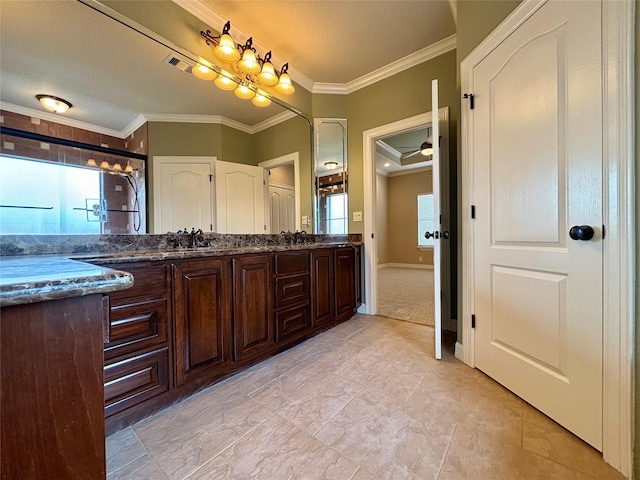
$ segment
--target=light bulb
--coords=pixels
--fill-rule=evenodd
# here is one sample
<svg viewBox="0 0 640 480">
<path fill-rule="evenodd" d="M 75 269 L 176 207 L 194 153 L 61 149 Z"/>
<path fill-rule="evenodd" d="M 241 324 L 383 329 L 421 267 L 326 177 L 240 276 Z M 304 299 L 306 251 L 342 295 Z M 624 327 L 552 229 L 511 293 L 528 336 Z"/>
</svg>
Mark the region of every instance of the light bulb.
<svg viewBox="0 0 640 480">
<path fill-rule="evenodd" d="M 225 62 L 228 63 L 236 62 L 240 59 L 240 55 L 238 51 L 235 43 L 232 38 L 229 34 L 224 34 L 220 36 L 219 43 L 214 49 L 214 53 L 216 57 Z"/>
<path fill-rule="evenodd" d="M 217 77 L 217 73 L 212 69 L 205 65 L 201 64 L 197 64 L 192 70 L 192 74 L 196 77 L 203 80 L 213 80 Z"/>
<path fill-rule="evenodd" d="M 281 73 L 278 84 L 274 88 L 278 93 L 286 95 L 295 93 L 295 89 L 292 84 L 289 75 L 286 73 Z"/>
<path fill-rule="evenodd" d="M 262 66 L 262 70 L 257 76 L 258 81 L 265 85 L 271 86 L 275 86 L 278 82 L 278 77 L 275 73 L 274 67 L 269 61 L 265 61 Z"/>
<path fill-rule="evenodd" d="M 256 58 L 254 51 L 250 48 L 246 48 L 243 54 L 241 59 L 237 65 L 239 69 L 243 72 L 247 74 L 255 75 L 261 71 L 261 67 Z"/>
<path fill-rule="evenodd" d="M 235 89 L 234 92 L 237 97 L 244 99 L 252 99 L 257 94 L 247 86 L 243 84 L 239 84 Z"/>
<path fill-rule="evenodd" d="M 256 106 L 261 107 L 267 107 L 272 103 L 270 99 L 263 95 L 259 93 L 252 99 L 252 103 Z"/>
<path fill-rule="evenodd" d="M 224 75 L 219 75 L 215 80 L 214 82 L 217 87 L 223 90 L 233 90 L 236 88 L 237 84 L 232 80 L 228 77 Z"/>
</svg>

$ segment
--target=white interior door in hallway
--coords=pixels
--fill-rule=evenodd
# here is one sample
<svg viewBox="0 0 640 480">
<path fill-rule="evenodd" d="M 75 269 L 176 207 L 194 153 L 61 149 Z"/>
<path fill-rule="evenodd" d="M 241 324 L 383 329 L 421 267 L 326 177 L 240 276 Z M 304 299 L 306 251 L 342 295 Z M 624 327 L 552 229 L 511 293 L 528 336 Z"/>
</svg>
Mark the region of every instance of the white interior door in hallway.
<svg viewBox="0 0 640 480">
<path fill-rule="evenodd" d="M 216 193 L 216 199 L 217 233 L 262 234 L 266 231 L 264 206 L 265 196 L 265 169 L 260 167 L 221 161 L 217 161 L 215 177 Z"/>
<path fill-rule="evenodd" d="M 215 157 L 153 157 L 153 164 L 153 205 L 154 233 L 166 233 L 170 231 L 174 232 L 180 229 L 189 228 L 201 229 L 205 231 L 212 231 L 214 222 L 212 202 L 213 198 L 212 187 L 212 178 L 214 170 Z"/>
<path fill-rule="evenodd" d="M 278 234 L 283 231 L 291 231 L 292 232 L 296 230 L 295 199 L 295 190 L 293 186 L 289 186 L 283 185 L 281 186 L 270 184 L 269 189 L 270 213 L 270 233 L 274 234 Z"/>
<path fill-rule="evenodd" d="M 603 253 L 601 32 L 601 5 L 597 2 L 547 2 L 473 68 L 472 152 L 474 168 L 473 192 L 476 217 L 472 224 L 474 239 L 475 362 L 477 367 L 598 449 L 602 450 L 603 396 L 603 296 L 602 283 Z M 579 233 L 572 226 L 584 226 L 581 239 L 573 239 Z"/>
</svg>

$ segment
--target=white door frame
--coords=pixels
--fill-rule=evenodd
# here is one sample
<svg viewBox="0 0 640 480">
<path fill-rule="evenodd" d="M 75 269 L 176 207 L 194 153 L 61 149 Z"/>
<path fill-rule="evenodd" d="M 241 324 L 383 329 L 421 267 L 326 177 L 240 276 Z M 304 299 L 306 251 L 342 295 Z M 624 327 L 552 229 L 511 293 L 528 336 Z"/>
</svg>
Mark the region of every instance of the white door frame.
<svg viewBox="0 0 640 480">
<path fill-rule="evenodd" d="M 207 164 L 211 166 L 211 174 L 215 175 L 215 163 L 218 157 L 212 156 L 153 156 L 152 161 L 151 184 L 153 188 L 149 195 L 150 202 L 153 206 L 152 221 L 153 219 L 153 233 L 167 233 L 163 231 L 158 231 L 158 227 L 161 223 L 161 206 L 160 197 L 155 193 L 161 190 L 160 185 L 161 179 L 158 174 L 160 167 L 163 163 L 178 163 L 201 164 Z M 214 196 L 213 182 L 211 182 L 211 208 L 213 225 L 216 224 L 215 195 Z"/>
<path fill-rule="evenodd" d="M 377 311 L 377 240 L 374 236 L 376 229 L 376 191 L 375 140 L 381 137 L 422 126 L 432 123 L 432 112 L 427 112 L 371 129 L 363 132 L 363 166 L 364 188 L 364 238 L 364 278 L 366 279 L 364 291 L 365 302 L 358 311 L 365 314 L 374 315 Z M 448 107 L 439 108 L 438 116 L 441 121 L 448 120 Z M 443 146 L 448 144 L 448 131 L 441 132 Z"/>
<path fill-rule="evenodd" d="M 602 1 L 603 43 L 602 47 L 603 59 L 603 204 L 606 233 L 604 244 L 603 313 L 603 458 L 627 477 L 631 476 L 633 465 L 634 381 L 635 253 L 634 234 L 635 230 L 634 209 L 636 202 L 633 155 L 634 141 L 633 112 L 634 1 Z M 474 203 L 473 180 L 474 156 L 472 114 L 467 100 L 462 100 L 461 117 L 461 182 L 462 202 L 459 210 L 462 214 L 461 250 L 462 268 L 462 345 L 456 344 L 456 357 L 475 368 L 474 331 L 471 327 L 471 315 L 474 311 L 473 226 L 469 211 Z M 490 34 L 461 64 L 461 93 L 473 93 L 473 69 L 494 49 L 549 0 L 523 1 L 511 15 Z"/>
<path fill-rule="evenodd" d="M 300 178 L 299 152 L 296 151 L 279 157 L 261 162 L 258 165 L 266 170 L 280 166 L 291 164 L 294 166 L 295 192 L 295 222 L 296 230 L 301 230 L 301 218 L 300 191 L 301 187 Z M 268 195 L 268 189 L 266 189 L 266 195 Z M 265 208 L 267 208 L 267 203 L 265 203 Z"/>
</svg>

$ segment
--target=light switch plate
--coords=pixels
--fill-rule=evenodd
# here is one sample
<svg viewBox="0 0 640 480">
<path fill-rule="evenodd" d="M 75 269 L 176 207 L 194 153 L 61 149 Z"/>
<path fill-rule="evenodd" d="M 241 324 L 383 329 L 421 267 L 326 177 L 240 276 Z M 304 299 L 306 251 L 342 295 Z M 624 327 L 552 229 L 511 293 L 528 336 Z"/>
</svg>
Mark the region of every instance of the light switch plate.
<svg viewBox="0 0 640 480">
<path fill-rule="evenodd" d="M 360 211 L 356 212 L 353 212 L 353 221 L 356 222 L 361 222 L 362 220 L 362 212 Z"/>
</svg>

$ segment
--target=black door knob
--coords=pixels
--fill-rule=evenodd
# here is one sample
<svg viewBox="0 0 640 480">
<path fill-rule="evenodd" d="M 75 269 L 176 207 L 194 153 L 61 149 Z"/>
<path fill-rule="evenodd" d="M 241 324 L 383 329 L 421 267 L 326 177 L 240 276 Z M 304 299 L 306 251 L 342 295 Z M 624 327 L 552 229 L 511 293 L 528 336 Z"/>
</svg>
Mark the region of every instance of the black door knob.
<svg viewBox="0 0 640 480">
<path fill-rule="evenodd" d="M 580 226 L 574 226 L 570 228 L 569 234 L 570 238 L 574 240 L 582 240 L 586 241 L 592 239 L 594 235 L 594 230 L 591 226 L 585 225 Z"/>
<path fill-rule="evenodd" d="M 449 231 L 444 231 L 440 232 L 441 239 L 449 239 L 450 233 L 449 235 Z"/>
<path fill-rule="evenodd" d="M 426 232 L 424 236 L 425 236 L 426 239 L 429 239 L 433 237 L 435 238 L 433 232 Z"/>
</svg>

